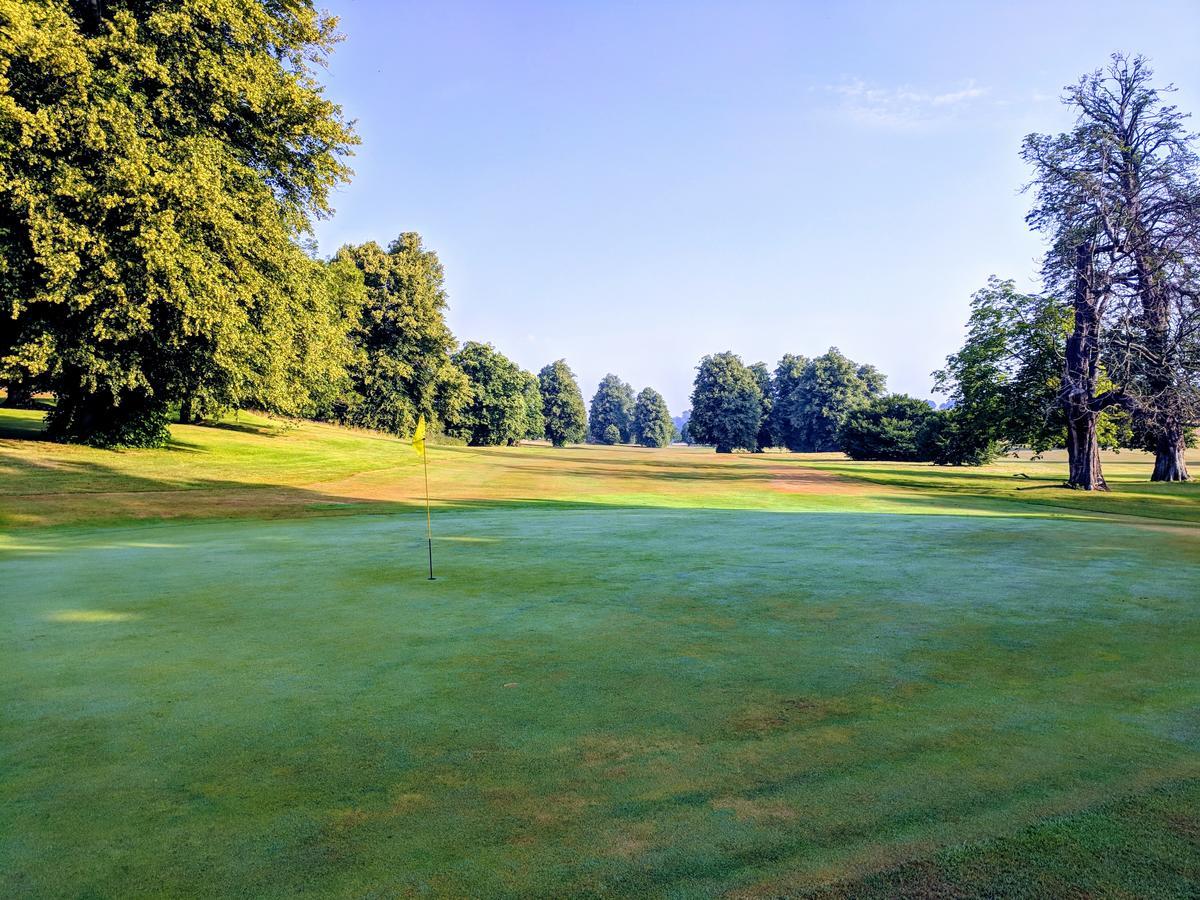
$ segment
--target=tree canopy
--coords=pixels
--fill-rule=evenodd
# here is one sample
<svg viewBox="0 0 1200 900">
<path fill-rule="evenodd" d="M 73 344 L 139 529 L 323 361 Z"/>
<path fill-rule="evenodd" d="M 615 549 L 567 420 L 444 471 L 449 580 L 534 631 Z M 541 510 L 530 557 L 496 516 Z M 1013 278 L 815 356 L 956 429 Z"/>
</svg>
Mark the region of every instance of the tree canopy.
<svg viewBox="0 0 1200 900">
<path fill-rule="evenodd" d="M 352 264 L 361 272 L 366 291 L 365 301 L 356 311 L 352 337 L 358 353 L 350 371 L 351 385 L 338 412 L 341 419 L 355 425 L 408 435 L 421 414 L 437 429 L 458 417 L 469 397 L 467 379 L 450 358 L 458 345 L 443 316 L 447 305 L 443 269 L 435 252 L 424 247 L 420 234 L 403 233 L 384 249 L 373 241 L 357 246 L 347 245 L 339 251 L 337 260 Z"/>
<path fill-rule="evenodd" d="M 940 415 L 925 401 L 901 393 L 876 398 L 864 405 L 848 410 L 839 434 L 841 449 L 854 460 L 920 461 L 933 459 L 936 453 L 931 427 Z"/>
<path fill-rule="evenodd" d="M 646 386 L 638 395 L 632 419 L 632 437 L 636 443 L 649 447 L 664 447 L 671 443 L 675 433 L 675 427 L 664 399 L 660 393 Z"/>
<path fill-rule="evenodd" d="M 991 277 L 987 285 L 972 296 L 966 339 L 961 350 L 947 358 L 946 367 L 934 373 L 935 389 L 949 394 L 963 437 L 971 436 L 978 445 L 1025 446 L 1039 452 L 1062 444 L 1065 425 L 1059 400 L 1062 366 L 1062 342 L 1070 330 L 1070 311 L 1053 296 L 1018 292 L 1012 281 Z"/>
<path fill-rule="evenodd" d="M 194 395 L 213 405 L 261 404 L 292 412 L 313 405 L 309 335 L 288 321 L 314 313 L 328 334 L 329 283 L 296 243 L 314 217 L 329 213 L 328 192 L 349 174 L 343 159 L 355 139 L 339 108 L 325 97 L 313 74 L 336 42 L 335 21 L 303 0 L 285 4 L 239 0 L 176 4 L 111 1 L 102 3 L 0 1 L 0 335 L 0 379 L 52 391 L 58 400 L 49 425 L 54 437 L 106 444 L 151 445 L 164 441 L 167 406 Z"/>
<path fill-rule="evenodd" d="M 606 443 L 628 443 L 631 438 L 631 425 L 634 403 L 633 388 L 614 374 L 608 374 L 602 379 L 589 407 L 588 429 L 590 438 L 593 442 Z M 610 425 L 615 426 L 618 440 L 612 441 L 613 432 L 608 429 Z"/>
<path fill-rule="evenodd" d="M 574 374 L 564 360 L 560 359 L 545 366 L 539 373 L 538 378 L 542 404 L 545 437 L 556 447 L 561 447 L 568 443 L 578 443 L 585 438 L 587 423 L 583 398 Z"/>
<path fill-rule="evenodd" d="M 735 353 L 725 352 L 703 357 L 698 368 L 691 397 L 692 410 L 688 425 L 689 434 L 695 442 L 715 445 L 718 453 L 728 453 L 739 448 L 754 451 L 758 446 L 757 439 L 763 415 L 763 398 L 756 376 Z"/>
<path fill-rule="evenodd" d="M 525 404 L 525 430 L 522 436 L 524 440 L 545 440 L 546 424 L 539 382 L 539 378 L 530 372 L 522 371 L 523 387 L 523 397 Z"/>
<path fill-rule="evenodd" d="M 781 359 L 776 368 L 771 381 L 771 406 L 768 425 L 774 446 L 782 446 L 793 451 L 800 451 L 802 446 L 802 435 L 800 429 L 793 425 L 787 414 L 791 404 L 788 401 L 796 392 L 809 361 L 806 357 L 787 353 Z"/>
<path fill-rule="evenodd" d="M 528 388 L 531 376 L 489 344 L 468 341 L 453 357 L 454 364 L 466 375 L 469 386 L 469 400 L 457 414 L 446 423 L 446 433 L 464 440 L 471 446 L 516 445 L 529 431 Z"/>
<path fill-rule="evenodd" d="M 755 362 L 748 367 L 754 376 L 758 385 L 762 399 L 762 409 L 759 427 L 756 437 L 756 451 L 760 452 L 766 448 L 776 446 L 780 443 L 775 433 L 775 419 L 772 413 L 774 402 L 774 395 L 772 373 L 764 362 Z"/>
<path fill-rule="evenodd" d="M 800 452 L 829 452 L 839 450 L 839 431 L 849 411 L 866 404 L 883 392 L 887 380 L 874 366 L 857 364 L 846 357 L 835 346 L 823 355 L 810 360 L 801 357 L 785 356 L 776 372 L 781 375 L 776 402 L 778 411 L 775 417 L 782 432 L 781 441 L 790 449 Z"/>
<path fill-rule="evenodd" d="M 1073 129 L 1055 136 L 1034 134 L 1025 139 L 1021 155 L 1031 167 L 1033 203 L 1026 221 L 1049 238 L 1042 274 L 1046 290 L 1069 304 L 1071 328 L 1063 343 L 1062 383 L 1059 399 L 1067 427 L 1068 486 L 1089 490 L 1107 490 L 1100 462 L 1100 416 L 1112 408 L 1125 409 L 1156 438 L 1155 480 L 1184 480 L 1188 475 L 1183 458 L 1188 429 L 1196 424 L 1200 408 L 1200 373 L 1194 344 L 1200 317 L 1196 287 L 1196 260 L 1200 242 L 1200 198 L 1192 136 L 1185 132 L 1177 108 L 1163 103 L 1145 60 L 1116 54 L 1107 68 L 1088 74 L 1067 89 L 1064 102 L 1077 116 Z"/>
</svg>

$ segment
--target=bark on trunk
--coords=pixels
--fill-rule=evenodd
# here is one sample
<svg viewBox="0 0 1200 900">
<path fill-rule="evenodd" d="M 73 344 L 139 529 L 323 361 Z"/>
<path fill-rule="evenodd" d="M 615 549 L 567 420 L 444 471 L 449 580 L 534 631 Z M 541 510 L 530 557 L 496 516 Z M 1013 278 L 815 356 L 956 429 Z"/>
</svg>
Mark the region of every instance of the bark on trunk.
<svg viewBox="0 0 1200 900">
<path fill-rule="evenodd" d="M 1098 380 L 1100 319 L 1094 287 L 1093 252 L 1089 245 L 1076 247 L 1075 280 L 1073 303 L 1074 321 L 1072 333 L 1065 342 L 1063 389 L 1060 398 L 1067 420 L 1067 444 L 1069 467 L 1067 487 L 1091 491 L 1107 491 L 1108 487 L 1102 474 L 1098 443 L 1097 420 L 1101 407 L 1096 391 Z"/>
<path fill-rule="evenodd" d="M 1067 444 L 1069 467 L 1069 476 L 1066 486 L 1076 489 L 1094 491 L 1105 491 L 1110 490 L 1102 474 L 1098 443 L 1097 422 L 1098 414 L 1086 408 L 1082 409 L 1068 410 Z"/>
<path fill-rule="evenodd" d="M 1190 480 L 1186 462 L 1186 435 L 1182 429 L 1171 429 L 1158 435 L 1156 439 L 1156 453 L 1155 466 L 1150 480 L 1157 482 L 1173 482 Z"/>
</svg>

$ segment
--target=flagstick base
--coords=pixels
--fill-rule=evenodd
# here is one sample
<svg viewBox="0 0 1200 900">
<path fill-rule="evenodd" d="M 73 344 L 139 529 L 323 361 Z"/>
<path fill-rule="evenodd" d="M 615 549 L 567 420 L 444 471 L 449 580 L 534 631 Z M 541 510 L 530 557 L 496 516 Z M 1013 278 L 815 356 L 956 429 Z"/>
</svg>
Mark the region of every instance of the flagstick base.
<svg viewBox="0 0 1200 900">
<path fill-rule="evenodd" d="M 436 579 L 433 574 L 432 545 L 431 537 L 428 541 L 429 563 L 429 575 L 428 580 L 432 581 Z"/>
</svg>

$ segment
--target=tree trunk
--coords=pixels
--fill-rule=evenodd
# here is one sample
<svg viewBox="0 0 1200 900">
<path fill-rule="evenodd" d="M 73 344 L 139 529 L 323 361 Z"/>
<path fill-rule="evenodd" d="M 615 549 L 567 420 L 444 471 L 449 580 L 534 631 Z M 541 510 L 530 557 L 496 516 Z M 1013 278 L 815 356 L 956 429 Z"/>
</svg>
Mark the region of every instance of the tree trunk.
<svg viewBox="0 0 1200 900">
<path fill-rule="evenodd" d="M 178 420 L 180 424 L 189 424 L 193 422 L 193 400 L 190 394 L 183 397 L 180 404 L 180 408 Z"/>
<path fill-rule="evenodd" d="M 1107 491 L 1108 487 L 1102 474 L 1098 443 L 1097 420 L 1101 407 L 1095 392 L 1098 380 L 1100 319 L 1094 287 L 1093 252 L 1089 244 L 1076 247 L 1075 278 L 1073 302 L 1074 323 L 1072 332 L 1065 342 L 1063 388 L 1060 398 L 1067 422 L 1067 444 L 1069 467 L 1068 488 L 1092 491 Z"/>
<path fill-rule="evenodd" d="M 1105 491 L 1110 490 L 1102 474 L 1098 443 L 1097 424 L 1098 414 L 1089 408 L 1068 409 L 1067 420 L 1067 446 L 1069 465 L 1069 476 L 1066 486 L 1076 489 L 1092 491 Z"/>
<path fill-rule="evenodd" d="M 1151 478 L 1155 482 L 1173 482 L 1190 480 L 1186 462 L 1186 434 L 1183 429 L 1171 428 L 1163 431 L 1156 436 L 1155 465 Z"/>
<path fill-rule="evenodd" d="M 30 409 L 35 408 L 33 397 L 33 390 L 31 385 L 19 379 L 14 378 L 7 383 L 5 400 L 3 406 L 10 408 L 23 409 Z"/>
</svg>

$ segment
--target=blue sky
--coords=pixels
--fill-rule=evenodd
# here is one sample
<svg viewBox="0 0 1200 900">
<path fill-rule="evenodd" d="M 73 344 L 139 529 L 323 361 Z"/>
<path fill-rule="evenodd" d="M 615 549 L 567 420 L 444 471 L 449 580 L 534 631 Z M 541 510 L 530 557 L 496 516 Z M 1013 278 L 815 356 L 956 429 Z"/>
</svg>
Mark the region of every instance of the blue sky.
<svg viewBox="0 0 1200 900">
<path fill-rule="evenodd" d="M 785 351 L 814 355 L 832 346 L 887 373 L 891 389 L 931 397 L 931 373 L 960 342 L 969 296 L 992 272 L 1034 287 L 1041 241 L 1026 231 L 1019 144 L 1029 131 L 1059 131 L 1070 122 L 1057 99 L 1063 87 L 1119 50 L 1149 55 L 1161 82 L 1175 81 L 1179 106 L 1200 113 L 1200 2 L 1102 2 L 541 3 L 328 1 L 345 37 L 327 71 L 328 92 L 356 122 L 363 141 L 352 163 L 357 176 L 333 198 L 338 213 L 316 227 L 322 254 L 342 245 L 418 230 L 443 261 L 450 298 L 449 322 L 460 340 L 488 340 L 529 370 L 565 356 L 589 397 L 606 371 L 663 392 L 674 414 L 685 408 L 695 366 L 702 354 L 726 350 L 773 365 Z"/>
</svg>

